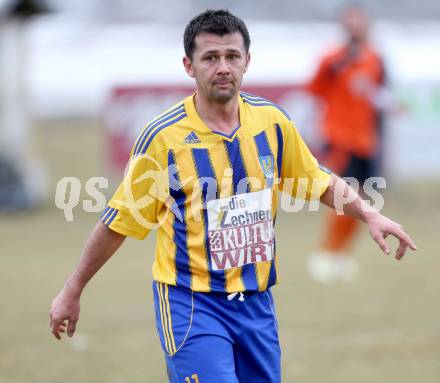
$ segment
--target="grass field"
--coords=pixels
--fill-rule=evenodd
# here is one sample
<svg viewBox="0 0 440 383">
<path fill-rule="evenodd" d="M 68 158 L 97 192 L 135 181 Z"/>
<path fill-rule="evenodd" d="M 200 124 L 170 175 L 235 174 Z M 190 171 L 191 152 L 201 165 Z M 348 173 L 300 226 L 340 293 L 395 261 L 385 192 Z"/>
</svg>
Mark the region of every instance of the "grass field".
<svg viewBox="0 0 440 383">
<path fill-rule="evenodd" d="M 75 222 L 65 222 L 63 212 L 54 207 L 55 181 L 64 176 L 77 176 L 83 183 L 91 176 L 103 175 L 101 134 L 93 122 L 40 123 L 35 135 L 35 151 L 48 168 L 51 176 L 50 200 L 45 208 L 29 214 L 0 216 L 0 383 L 117 383 L 166 382 L 162 354 L 156 334 L 153 315 L 150 274 L 154 251 L 153 237 L 144 241 L 128 240 L 124 245 L 89 285 L 82 299 L 82 314 L 76 338 L 58 342 L 50 334 L 48 316 L 50 303 L 73 268 L 87 236 L 99 216 L 74 209 Z M 440 383 L 440 251 L 439 236 L 440 208 L 438 200 L 440 183 L 408 183 L 392 187 L 386 194 L 385 213 L 404 224 L 417 243 L 419 250 L 399 262 L 382 254 L 364 231 L 358 239 L 356 253 L 361 263 L 361 275 L 356 284 L 321 286 L 312 283 L 305 271 L 306 258 L 317 239 L 322 217 L 319 213 L 280 214 L 277 224 L 277 248 L 280 256 L 281 284 L 274 288 L 282 342 L 284 382 L 321 383 Z"/>
</svg>

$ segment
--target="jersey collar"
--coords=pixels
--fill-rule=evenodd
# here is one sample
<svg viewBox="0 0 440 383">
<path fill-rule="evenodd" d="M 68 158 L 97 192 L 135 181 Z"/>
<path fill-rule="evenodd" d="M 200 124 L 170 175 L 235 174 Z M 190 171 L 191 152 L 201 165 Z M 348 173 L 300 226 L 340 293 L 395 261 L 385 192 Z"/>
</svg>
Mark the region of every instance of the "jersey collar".
<svg viewBox="0 0 440 383">
<path fill-rule="evenodd" d="M 243 101 L 240 95 L 238 93 L 239 115 L 240 123 L 229 136 L 224 133 L 214 131 L 209 128 L 201 118 L 197 111 L 195 107 L 194 101 L 195 93 L 188 97 L 184 100 L 185 108 L 187 114 L 190 120 L 195 124 L 197 129 L 203 131 L 216 135 L 224 139 L 229 141 L 233 141 L 239 130 L 241 130 L 244 124 L 245 108 Z"/>
</svg>

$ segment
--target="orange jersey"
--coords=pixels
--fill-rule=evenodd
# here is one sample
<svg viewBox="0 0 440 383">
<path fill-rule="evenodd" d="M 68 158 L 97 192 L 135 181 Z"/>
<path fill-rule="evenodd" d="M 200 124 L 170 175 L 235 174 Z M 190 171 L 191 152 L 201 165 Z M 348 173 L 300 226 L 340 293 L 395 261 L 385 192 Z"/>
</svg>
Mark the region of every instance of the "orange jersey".
<svg viewBox="0 0 440 383">
<path fill-rule="evenodd" d="M 371 101 L 372 93 L 376 87 L 383 85 L 384 73 L 382 61 L 378 54 L 369 46 L 365 45 L 357 48 L 356 53 L 351 46 L 340 47 L 324 57 L 315 76 L 307 87 L 310 92 L 320 98 L 324 103 L 324 108 L 322 122 L 323 134 L 327 143 L 332 146 L 348 153 L 352 153 L 360 157 L 366 158 L 375 154 L 378 145 L 377 112 Z"/>
</svg>

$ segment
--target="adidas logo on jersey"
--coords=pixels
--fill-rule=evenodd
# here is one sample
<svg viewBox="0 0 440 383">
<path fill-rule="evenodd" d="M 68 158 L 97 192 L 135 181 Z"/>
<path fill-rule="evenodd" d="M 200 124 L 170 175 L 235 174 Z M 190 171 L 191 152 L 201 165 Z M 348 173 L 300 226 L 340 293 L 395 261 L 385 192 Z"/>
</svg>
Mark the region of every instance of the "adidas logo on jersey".
<svg viewBox="0 0 440 383">
<path fill-rule="evenodd" d="M 184 140 L 184 142 L 187 144 L 194 144 L 201 143 L 201 141 L 194 131 L 193 130 Z"/>
</svg>

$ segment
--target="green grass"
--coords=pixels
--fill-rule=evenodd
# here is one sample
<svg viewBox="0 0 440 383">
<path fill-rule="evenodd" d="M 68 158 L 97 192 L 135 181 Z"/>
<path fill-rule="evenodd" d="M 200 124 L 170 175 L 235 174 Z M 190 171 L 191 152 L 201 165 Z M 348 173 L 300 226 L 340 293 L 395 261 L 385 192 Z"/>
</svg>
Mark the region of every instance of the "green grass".
<svg viewBox="0 0 440 383">
<path fill-rule="evenodd" d="M 78 333 L 88 339 L 88 350 L 78 352 L 72 340 L 57 341 L 50 335 L 48 315 L 50 303 L 75 265 L 87 235 L 97 220 L 97 214 L 83 213 L 79 207 L 74 210 L 75 222 L 65 222 L 63 212 L 54 207 L 55 181 L 64 176 L 77 176 L 83 183 L 91 176 L 103 175 L 102 149 L 103 145 L 99 130 L 93 122 L 40 123 L 35 135 L 35 151 L 51 172 L 50 200 L 45 208 L 29 214 L 0 216 L 0 294 L 1 300 L 0 323 L 0 382 L 21 383 L 59 383 L 166 382 L 163 358 L 155 330 L 151 289 L 151 269 L 154 253 L 154 237 L 144 241 L 128 240 L 88 286 L 83 297 Z M 283 353 L 283 382 L 338 383 L 415 383 L 436 383 L 440 381 L 440 319 L 438 271 L 440 267 L 438 233 L 440 214 L 438 199 L 440 188 L 439 183 L 395 185 L 386 195 L 386 213 L 404 224 L 417 243 L 419 250 L 399 262 L 382 254 L 363 230 L 356 243 L 356 256 L 360 259 L 362 272 L 358 282 L 347 285 L 320 286 L 313 283 L 305 272 L 306 257 L 319 237 L 322 215 L 318 213 L 280 214 L 277 223 L 277 248 L 280 256 L 281 284 L 274 287 Z"/>
</svg>

